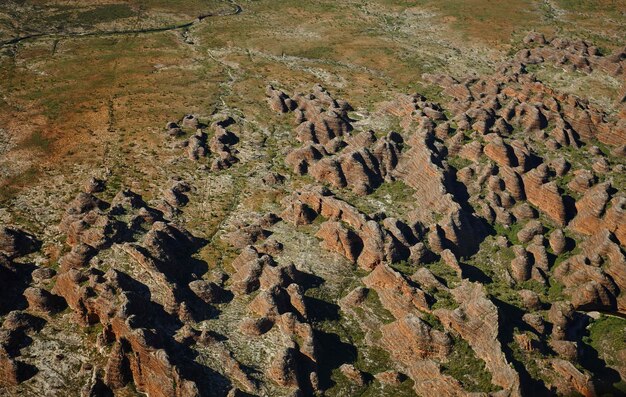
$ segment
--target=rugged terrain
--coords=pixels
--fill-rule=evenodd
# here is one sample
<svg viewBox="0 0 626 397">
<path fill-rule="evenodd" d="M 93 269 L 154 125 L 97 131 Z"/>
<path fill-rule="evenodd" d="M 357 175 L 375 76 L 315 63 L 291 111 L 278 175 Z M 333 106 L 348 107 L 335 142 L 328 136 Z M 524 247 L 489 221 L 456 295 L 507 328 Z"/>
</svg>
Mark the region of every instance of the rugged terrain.
<svg viewBox="0 0 626 397">
<path fill-rule="evenodd" d="M 461 396 L 624 395 L 626 391 L 626 4 L 622 1 L 355 1 L 100 1 L 14 0 L 0 4 L 0 375 L 0 396 L 42 396 Z"/>
</svg>

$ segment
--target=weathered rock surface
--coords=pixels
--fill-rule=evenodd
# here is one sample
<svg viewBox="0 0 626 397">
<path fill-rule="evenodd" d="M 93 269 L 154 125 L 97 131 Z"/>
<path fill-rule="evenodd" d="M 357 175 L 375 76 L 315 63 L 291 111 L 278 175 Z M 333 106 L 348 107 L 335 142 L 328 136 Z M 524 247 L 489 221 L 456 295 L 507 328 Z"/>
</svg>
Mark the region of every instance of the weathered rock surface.
<svg viewBox="0 0 626 397">
<path fill-rule="evenodd" d="M 262 74 L 250 75 L 241 62 L 245 57 L 233 46 L 209 54 L 232 78 L 222 83 L 212 116 L 189 115 L 158 130 L 165 145 L 140 137 L 142 145 L 104 154 L 116 167 L 88 171 L 87 183 L 69 180 L 84 170 L 81 163 L 59 175 L 51 164 L 41 168 L 41 179 L 32 181 L 0 211 L 4 225 L 0 229 L 0 394 L 29 395 L 38 388 L 51 395 L 111 396 L 138 393 L 153 396 L 269 395 L 406 394 L 456 396 L 586 395 L 617 394 L 616 382 L 626 374 L 617 325 L 626 309 L 626 240 L 624 188 L 626 117 L 620 92 L 617 104 L 576 89 L 584 85 L 613 94 L 626 68 L 626 50 L 607 57 L 587 42 L 552 38 L 532 32 L 517 55 L 495 67 L 489 75 L 424 75 L 417 87 L 442 88 L 438 104 L 419 94 L 399 95 L 386 103 L 362 103 L 356 110 L 317 84 L 307 93 L 294 93 L 268 86 L 265 92 L 270 111 L 247 112 L 259 103 L 258 80 L 278 58 L 295 73 L 287 81 L 299 86 L 307 73 L 322 75 L 336 89 L 351 93 L 364 72 L 373 81 L 381 77 L 373 68 L 251 51 L 246 58 L 259 60 Z M 397 20 L 401 34 L 415 11 L 409 8 Z M 120 174 L 118 159 L 137 161 Z M 357 80 L 342 82 L 342 70 L 349 70 Z M 200 113 L 206 101 L 198 101 L 191 111 Z M 59 203 L 76 194 L 64 212 Z M 183 29 L 182 36 L 189 45 L 191 32 Z M 458 60 L 450 60 L 450 71 L 458 70 Z M 292 129 L 282 121 L 294 117 Z M 192 65 L 201 53 L 193 50 Z"/>
<path fill-rule="evenodd" d="M 552 362 L 553 369 L 561 376 L 554 381 L 560 394 L 566 394 L 577 393 L 586 397 L 591 397 L 597 395 L 592 381 L 589 376 L 581 372 L 570 362 L 560 359 L 554 359 Z"/>
<path fill-rule="evenodd" d="M 5 226 L 1 226 L 0 229 L 0 252 L 1 252 L 10 257 L 16 257 L 25 255 L 37 250 L 40 244 L 35 237 L 24 231 L 19 229 Z"/>
<path fill-rule="evenodd" d="M 299 104 L 295 111 L 299 125 L 296 129 L 297 138 L 304 145 L 293 150 L 287 155 L 286 162 L 298 174 L 308 173 L 321 183 L 327 183 L 337 188 L 350 187 L 356 194 L 369 194 L 385 180 L 393 180 L 392 171 L 396 166 L 402 146 L 402 137 L 396 133 L 391 133 L 379 140 L 372 131 L 365 131 L 351 136 L 352 127 L 346 113 L 347 105 L 342 106 L 320 87 L 314 87 L 314 94 L 294 96 L 292 100 Z M 269 89 L 270 103 L 274 109 L 294 110 L 280 104 L 286 94 Z M 332 109 L 323 111 L 328 104 Z M 319 94 L 324 99 L 318 99 Z"/>
<path fill-rule="evenodd" d="M 303 205 L 325 218 L 335 222 L 326 225 L 318 237 L 324 238 L 329 237 L 331 244 L 326 246 L 332 247 L 336 250 L 342 247 L 338 252 L 349 255 L 350 260 L 356 259 L 356 263 L 363 268 L 370 269 L 387 260 L 393 262 L 408 257 L 410 251 L 390 233 L 376 222 L 347 203 L 334 197 L 323 190 L 307 189 L 297 193 L 282 202 L 286 210 L 282 215 L 288 220 L 297 224 L 301 218 L 300 211 Z M 342 234 L 347 245 L 340 244 L 342 239 L 337 240 L 339 227 L 338 222 L 342 222 L 346 225 Z M 360 246 L 358 239 L 362 240 L 362 247 L 360 251 L 356 248 Z M 343 247 L 350 248 L 347 252 Z M 348 234 L 348 229 L 352 232 Z"/>
<path fill-rule="evenodd" d="M 386 265 L 380 265 L 373 270 L 368 276 L 363 279 L 364 284 L 369 288 L 373 289 L 377 292 L 382 305 L 393 314 L 396 319 L 402 319 L 406 313 L 413 313 L 417 310 L 430 312 L 429 296 L 422 290 L 412 285 L 399 273 Z"/>
<path fill-rule="evenodd" d="M 458 332 L 470 345 L 478 357 L 484 360 L 487 368 L 492 373 L 492 382 L 506 390 L 513 395 L 521 395 L 519 375 L 509 363 L 504 353 L 498 337 L 499 333 L 499 316 L 497 307 L 487 298 L 483 286 L 478 284 L 465 281 L 458 287 L 450 291 L 460 306 L 455 310 L 440 309 L 435 310 L 434 314 L 439 318 L 446 328 Z"/>
<path fill-rule="evenodd" d="M 198 396 L 197 386 L 192 382 L 183 378 L 178 367 L 172 364 L 169 356 L 161 346 L 156 337 L 151 331 L 133 325 L 132 318 L 140 314 L 139 309 L 146 305 L 137 295 L 123 289 L 119 284 L 120 274 L 114 271 L 103 276 L 85 271 L 72 269 L 67 272 L 59 275 L 55 290 L 67 300 L 68 304 L 83 324 L 88 325 L 101 322 L 114 339 L 126 346 L 129 352 L 125 357 L 128 359 L 133 381 L 138 389 L 156 396 Z M 111 377 L 119 380 L 119 376 Z M 86 281 L 87 285 L 80 285 Z"/>
<path fill-rule="evenodd" d="M 363 249 L 363 242 L 357 234 L 344 226 L 339 222 L 328 221 L 322 224 L 316 236 L 322 240 L 322 245 L 325 249 L 339 253 L 352 262 L 355 262 Z"/>
<path fill-rule="evenodd" d="M 548 182 L 539 168 L 530 171 L 522 176 L 525 190 L 525 196 L 529 199 L 527 200 L 547 215 L 560 226 L 566 225 L 567 217 L 565 207 L 562 196 L 557 186 L 554 182 Z"/>
<path fill-rule="evenodd" d="M 39 288 L 31 287 L 24 290 L 24 295 L 28 303 L 30 310 L 41 313 L 50 314 L 58 312 L 65 307 L 65 303 L 62 298 L 53 294 L 46 290 Z"/>
<path fill-rule="evenodd" d="M 381 330 L 382 334 L 381 344 L 399 361 L 406 363 L 410 362 L 416 358 L 436 358 L 443 361 L 449 355 L 452 348 L 452 342 L 450 337 L 446 333 L 433 329 L 426 323 L 418 317 L 412 314 L 409 314 L 404 317 L 390 324 L 383 326 Z"/>
</svg>

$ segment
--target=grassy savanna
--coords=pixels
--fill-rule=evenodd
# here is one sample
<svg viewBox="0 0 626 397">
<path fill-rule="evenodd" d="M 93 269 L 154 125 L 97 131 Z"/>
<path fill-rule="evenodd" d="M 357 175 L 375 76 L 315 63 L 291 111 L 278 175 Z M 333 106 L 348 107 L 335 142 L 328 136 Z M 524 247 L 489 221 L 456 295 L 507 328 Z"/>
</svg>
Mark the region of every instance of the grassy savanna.
<svg viewBox="0 0 626 397">
<path fill-rule="evenodd" d="M 45 120 L 35 132 L 56 143 L 47 146 L 45 156 L 32 154 L 33 165 L 64 160 L 75 163 L 81 155 L 87 160 L 101 159 L 104 141 L 119 142 L 117 134 L 124 134 L 123 140 L 145 139 L 148 143 L 157 144 L 156 136 L 147 132 L 187 112 L 210 113 L 218 98 L 246 113 L 259 114 L 266 111 L 256 106 L 263 98 L 263 87 L 267 82 L 278 81 L 288 87 L 306 87 L 313 81 L 320 82 L 364 107 L 385 99 L 393 92 L 407 92 L 420 88 L 420 73 L 437 71 L 455 74 L 470 70 L 489 70 L 497 59 L 527 30 L 537 29 L 549 32 L 556 26 L 565 36 L 573 27 L 572 20 L 603 16 L 608 23 L 579 29 L 586 37 L 599 38 L 608 51 L 625 32 L 617 27 L 625 21 L 619 11 L 623 2 L 608 2 L 606 7 L 591 7 L 585 2 L 559 1 L 561 9 L 548 19 L 542 2 L 493 2 L 478 0 L 468 2 L 396 1 L 392 0 L 336 2 L 322 0 L 305 2 L 273 1 L 241 2 L 241 15 L 209 18 L 185 30 L 145 34 L 93 37 L 44 37 L 2 47 L 0 74 L 3 99 L 0 119 L 14 140 L 28 139 L 34 132 L 22 130 L 23 117 L 43 116 Z M 0 6 L 2 20 L 13 21 L 2 33 L 7 36 L 50 32 L 141 29 L 193 21 L 196 16 L 232 9 L 232 4 L 218 1 L 185 1 L 169 2 L 154 0 L 146 2 L 75 2 L 71 5 L 56 1 L 7 2 Z"/>
</svg>

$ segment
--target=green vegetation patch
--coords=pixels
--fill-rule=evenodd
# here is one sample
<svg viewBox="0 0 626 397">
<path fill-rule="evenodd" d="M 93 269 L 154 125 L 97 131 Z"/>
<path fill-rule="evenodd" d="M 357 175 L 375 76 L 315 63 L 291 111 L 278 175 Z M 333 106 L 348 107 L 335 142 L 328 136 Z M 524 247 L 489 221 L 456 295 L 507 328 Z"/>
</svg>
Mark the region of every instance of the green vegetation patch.
<svg viewBox="0 0 626 397">
<path fill-rule="evenodd" d="M 610 316 L 603 315 L 598 320 L 594 320 L 589 327 L 589 336 L 585 338 L 587 342 L 603 356 L 608 365 L 623 365 L 623 362 L 620 362 L 620 355 L 615 353 L 626 350 L 626 319 Z"/>
<path fill-rule="evenodd" d="M 390 201 L 394 203 L 399 202 L 403 202 L 412 201 L 415 191 L 401 180 L 397 180 L 392 182 L 384 183 L 372 194 L 373 197 L 380 200 Z"/>
<path fill-rule="evenodd" d="M 455 271 L 442 260 L 429 264 L 426 267 L 436 276 L 446 281 L 448 287 L 451 287 L 455 283 L 459 281 L 459 279 Z"/>
<path fill-rule="evenodd" d="M 79 13 L 78 16 L 78 21 L 88 24 L 92 24 L 115 21 L 114 20 L 132 17 L 136 14 L 128 4 L 108 4 L 106 5 L 98 6 L 93 9 Z"/>
<path fill-rule="evenodd" d="M 494 223 L 493 227 L 497 234 L 498 235 L 502 235 L 506 237 L 512 244 L 517 245 L 521 244 L 517 236 L 517 234 L 525 225 L 519 222 L 517 222 L 507 228 L 498 223 Z"/>
<path fill-rule="evenodd" d="M 484 361 L 478 358 L 471 347 L 464 339 L 456 339 L 451 353 L 448 357 L 448 361 L 442 365 L 442 372 L 453 377 L 459 381 L 468 392 L 492 392 L 502 389 L 496 386 L 491 383 L 491 374 L 486 370 Z"/>
<path fill-rule="evenodd" d="M 392 323 L 395 319 L 392 314 L 388 310 L 384 308 L 375 290 L 369 288 L 364 304 L 384 323 Z"/>
<path fill-rule="evenodd" d="M 449 156 L 447 160 L 448 164 L 449 165 L 457 170 L 457 171 L 462 169 L 472 164 L 472 161 L 462 158 L 458 156 Z"/>
<path fill-rule="evenodd" d="M 18 149 L 31 149 L 44 151 L 44 152 L 48 150 L 53 142 L 53 139 L 45 137 L 40 131 L 36 131 L 26 139 L 19 145 Z"/>
<path fill-rule="evenodd" d="M 391 267 L 395 270 L 404 275 L 409 276 L 413 274 L 417 269 L 417 267 L 413 264 L 412 264 L 405 260 L 395 263 L 391 263 L 390 266 Z"/>
</svg>

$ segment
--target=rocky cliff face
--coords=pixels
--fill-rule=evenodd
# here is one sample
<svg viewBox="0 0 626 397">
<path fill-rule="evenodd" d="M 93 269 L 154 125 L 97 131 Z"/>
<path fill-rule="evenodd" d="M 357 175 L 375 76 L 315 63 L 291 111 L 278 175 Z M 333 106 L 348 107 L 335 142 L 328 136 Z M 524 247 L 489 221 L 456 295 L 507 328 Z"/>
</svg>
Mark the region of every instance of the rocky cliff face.
<svg viewBox="0 0 626 397">
<path fill-rule="evenodd" d="M 339 99 L 318 84 L 305 94 L 267 85 L 263 110 L 248 116 L 232 109 L 170 121 L 157 137 L 170 162 L 162 162 L 168 182 L 160 181 L 156 163 L 129 189 L 105 174 L 80 182 L 83 190 L 64 200 L 55 222 L 31 232 L 24 226 L 6 224 L 0 227 L 0 392 L 16 396 L 49 385 L 50 395 L 123 396 L 143 394 L 156 397 L 231 396 L 395 395 L 450 396 L 616 395 L 624 367 L 625 348 L 616 325 L 626 310 L 626 197 L 624 193 L 624 117 L 541 82 L 530 65 L 556 65 L 567 70 L 624 77 L 624 53 L 605 56 L 587 42 L 550 39 L 534 32 L 525 39 L 525 47 L 487 76 L 423 75 L 423 81 L 441 87 L 442 95 L 400 94 L 368 112 Z M 66 379 L 76 372 L 75 385 Z"/>
</svg>

